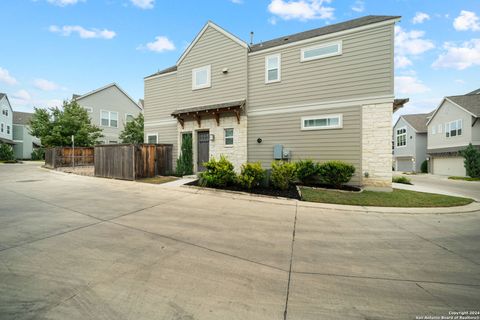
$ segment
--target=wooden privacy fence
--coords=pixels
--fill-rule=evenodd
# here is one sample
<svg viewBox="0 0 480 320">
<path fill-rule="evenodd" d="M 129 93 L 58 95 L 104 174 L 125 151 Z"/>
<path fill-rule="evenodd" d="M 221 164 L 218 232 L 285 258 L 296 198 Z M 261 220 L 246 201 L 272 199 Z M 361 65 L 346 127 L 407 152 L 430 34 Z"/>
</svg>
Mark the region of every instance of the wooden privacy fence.
<svg viewBox="0 0 480 320">
<path fill-rule="evenodd" d="M 45 166 L 51 168 L 77 166 L 92 166 L 94 163 L 94 147 L 77 147 L 73 148 L 69 147 L 54 147 L 52 148 L 47 148 L 45 151 Z"/>
<path fill-rule="evenodd" d="M 172 171 L 172 151 L 173 145 L 167 144 L 143 144 L 139 145 L 125 144 L 114 144 L 112 145 L 101 145 L 95 146 L 95 176 L 128 180 L 133 180 L 141 178 L 153 177 L 157 175 L 169 175 Z"/>
</svg>

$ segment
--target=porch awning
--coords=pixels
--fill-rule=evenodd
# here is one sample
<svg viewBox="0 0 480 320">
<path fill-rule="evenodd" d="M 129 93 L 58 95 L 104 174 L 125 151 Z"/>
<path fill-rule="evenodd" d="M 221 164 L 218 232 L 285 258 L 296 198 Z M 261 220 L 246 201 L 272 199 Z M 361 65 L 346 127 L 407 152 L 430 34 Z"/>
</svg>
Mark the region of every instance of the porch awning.
<svg viewBox="0 0 480 320">
<path fill-rule="evenodd" d="M 220 114 L 225 113 L 232 113 L 237 117 L 237 122 L 240 123 L 240 114 L 242 110 L 245 106 L 246 100 L 240 100 L 216 104 L 200 106 L 175 110 L 171 115 L 173 117 L 177 119 L 182 126 L 183 129 L 184 125 L 184 121 L 190 119 L 196 120 L 200 128 L 201 122 L 202 117 L 209 116 L 213 116 L 215 119 L 218 126 L 219 124 L 219 118 Z"/>
<path fill-rule="evenodd" d="M 403 107 L 408 101 L 409 103 L 409 98 L 405 98 L 401 99 L 394 99 L 393 108 L 393 112 L 395 112 L 399 109 Z"/>
</svg>

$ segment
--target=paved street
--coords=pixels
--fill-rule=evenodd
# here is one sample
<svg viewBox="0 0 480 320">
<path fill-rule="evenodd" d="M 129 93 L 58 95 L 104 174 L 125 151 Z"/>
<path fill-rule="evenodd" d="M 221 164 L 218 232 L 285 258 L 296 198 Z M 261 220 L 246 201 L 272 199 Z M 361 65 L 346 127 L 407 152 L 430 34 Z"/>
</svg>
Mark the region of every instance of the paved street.
<svg viewBox="0 0 480 320">
<path fill-rule="evenodd" d="M 451 311 L 480 309 L 480 212 L 449 214 L 408 214 L 359 211 L 332 206 L 328 209 L 286 200 L 264 200 L 260 198 L 210 192 L 201 192 L 183 187 L 170 187 L 71 175 L 40 169 L 38 164 L 0 165 L 0 319 L 333 319 L 415 319 L 416 315 L 444 315 Z"/>
</svg>

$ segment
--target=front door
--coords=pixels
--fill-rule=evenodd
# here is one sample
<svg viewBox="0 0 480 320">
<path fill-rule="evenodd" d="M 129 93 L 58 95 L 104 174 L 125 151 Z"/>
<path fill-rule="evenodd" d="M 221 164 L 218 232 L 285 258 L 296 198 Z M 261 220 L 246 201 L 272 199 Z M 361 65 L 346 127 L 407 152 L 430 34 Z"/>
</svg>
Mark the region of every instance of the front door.
<svg viewBox="0 0 480 320">
<path fill-rule="evenodd" d="M 199 172 L 205 171 L 206 168 L 203 165 L 203 163 L 209 161 L 209 131 L 199 131 L 197 134 L 197 167 Z"/>
</svg>

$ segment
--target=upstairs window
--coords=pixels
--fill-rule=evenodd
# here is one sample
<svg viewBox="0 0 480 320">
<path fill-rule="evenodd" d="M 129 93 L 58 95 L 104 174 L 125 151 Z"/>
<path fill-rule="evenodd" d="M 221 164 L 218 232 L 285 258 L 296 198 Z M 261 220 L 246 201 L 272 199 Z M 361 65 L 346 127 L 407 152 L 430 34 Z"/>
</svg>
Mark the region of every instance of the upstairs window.
<svg viewBox="0 0 480 320">
<path fill-rule="evenodd" d="M 406 128 L 400 128 L 396 130 L 396 139 L 397 147 L 407 146 L 406 145 L 406 140 L 407 142 L 406 136 L 407 136 L 406 132 Z"/>
<path fill-rule="evenodd" d="M 234 136 L 233 138 L 234 130 L 233 128 L 226 128 L 224 132 L 225 141 L 225 145 L 233 145 L 234 141 Z"/>
<path fill-rule="evenodd" d="M 10 127 L 8 124 L 6 127 L 6 133 L 9 134 L 10 134 Z"/>
<path fill-rule="evenodd" d="M 456 120 L 445 124 L 445 133 L 447 138 L 450 137 L 458 136 L 462 135 L 462 130 L 463 124 L 461 118 L 460 120 Z"/>
<path fill-rule="evenodd" d="M 192 70 L 192 90 L 194 90 L 211 87 L 211 66 L 209 65 L 204 67 L 198 68 Z"/>
<path fill-rule="evenodd" d="M 3 115 L 8 116 L 8 109 L 3 109 L 2 112 Z"/>
<path fill-rule="evenodd" d="M 334 56 L 342 54 L 342 42 L 340 41 L 335 42 L 314 46 L 301 49 L 301 60 L 302 62 Z"/>
<path fill-rule="evenodd" d="M 342 115 L 330 115 L 316 116 L 302 117 L 301 122 L 301 130 L 309 130 L 332 129 L 337 129 L 343 127 L 343 122 Z"/>
<path fill-rule="evenodd" d="M 93 112 L 93 108 L 91 107 L 84 107 L 84 108 L 88 113 L 92 113 Z"/>
<path fill-rule="evenodd" d="M 265 57 L 265 83 L 279 82 L 281 78 L 280 71 L 281 73 L 281 58 L 280 54 L 276 54 L 269 56 Z"/>
<path fill-rule="evenodd" d="M 126 114 L 126 118 L 125 116 L 126 119 L 125 119 L 127 123 L 130 122 L 132 122 L 134 120 L 134 116 L 131 114 Z"/>
<path fill-rule="evenodd" d="M 118 126 L 118 112 L 106 111 L 101 110 L 101 125 L 107 127 L 112 127 L 117 128 Z"/>
<path fill-rule="evenodd" d="M 0 126 L 0 132 L 4 132 L 4 123 L 1 123 Z"/>
<path fill-rule="evenodd" d="M 434 135 L 436 134 L 436 127 L 434 124 L 432 127 L 431 133 Z"/>
</svg>

